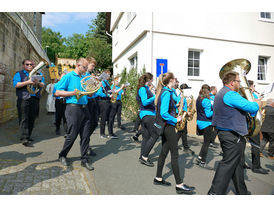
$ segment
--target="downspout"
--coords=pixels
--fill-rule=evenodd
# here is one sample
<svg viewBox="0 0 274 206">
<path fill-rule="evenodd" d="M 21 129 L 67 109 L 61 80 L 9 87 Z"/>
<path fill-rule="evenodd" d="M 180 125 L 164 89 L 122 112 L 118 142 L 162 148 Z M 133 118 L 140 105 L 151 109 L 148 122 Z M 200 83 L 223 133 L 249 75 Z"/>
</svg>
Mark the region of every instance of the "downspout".
<svg viewBox="0 0 274 206">
<path fill-rule="evenodd" d="M 153 70 L 153 25 L 154 27 L 153 20 L 153 13 L 152 11 L 152 15 L 151 18 L 152 16 L 151 27 L 151 31 L 150 29 L 151 37 L 151 75 L 152 73 L 155 77 Z"/>
</svg>

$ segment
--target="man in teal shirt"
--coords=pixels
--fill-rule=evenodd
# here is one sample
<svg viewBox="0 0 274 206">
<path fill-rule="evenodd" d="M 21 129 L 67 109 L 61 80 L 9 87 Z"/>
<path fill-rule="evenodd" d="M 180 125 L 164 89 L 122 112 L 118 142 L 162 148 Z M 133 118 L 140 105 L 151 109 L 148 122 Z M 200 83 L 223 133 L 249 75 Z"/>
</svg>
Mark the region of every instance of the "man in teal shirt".
<svg viewBox="0 0 274 206">
<path fill-rule="evenodd" d="M 80 143 L 81 157 L 81 166 L 86 167 L 89 171 L 94 169 L 89 162 L 88 147 L 89 149 L 90 135 L 91 128 L 90 119 L 90 114 L 88 110 L 87 103 L 88 103 L 87 96 L 82 96 L 78 101 L 75 95 L 76 95 L 75 89 L 82 91 L 81 81 L 85 75 L 88 67 L 88 62 L 85 58 L 81 58 L 77 61 L 75 70 L 65 75 L 60 81 L 58 87 L 56 91 L 55 96 L 59 96 L 66 97 L 66 102 L 67 104 L 65 114 L 66 117 L 68 130 L 67 131 L 67 137 L 65 140 L 63 148 L 59 154 L 59 160 L 64 166 L 68 166 L 68 162 L 66 157 L 79 133 L 81 139 Z"/>
</svg>

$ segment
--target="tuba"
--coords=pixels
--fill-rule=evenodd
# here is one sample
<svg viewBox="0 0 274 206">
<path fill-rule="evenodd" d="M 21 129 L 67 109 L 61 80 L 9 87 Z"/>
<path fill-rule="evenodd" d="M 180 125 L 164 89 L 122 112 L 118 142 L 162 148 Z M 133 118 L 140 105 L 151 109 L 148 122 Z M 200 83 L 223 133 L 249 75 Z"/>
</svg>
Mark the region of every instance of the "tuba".
<svg viewBox="0 0 274 206">
<path fill-rule="evenodd" d="M 46 65 L 42 60 L 30 73 L 29 75 L 29 79 L 31 79 L 33 75 L 36 75 L 39 70 L 43 69 Z M 27 91 L 31 94 L 36 94 L 39 90 L 40 88 L 35 85 L 27 85 Z"/>
<path fill-rule="evenodd" d="M 182 131 L 184 128 L 186 123 L 187 117 L 186 119 L 187 113 L 186 111 L 183 111 L 184 99 L 184 93 L 182 89 L 178 88 L 180 91 L 182 95 L 180 100 L 178 109 L 178 113 L 177 117 L 180 116 L 182 116 L 182 121 L 178 122 L 176 125 L 177 132 L 178 131 Z"/>
<path fill-rule="evenodd" d="M 78 101 L 82 96 L 86 95 L 90 95 L 95 93 L 99 90 L 102 85 L 101 81 L 95 77 L 91 75 L 84 77 L 81 81 L 81 86 L 84 91 L 81 91 L 77 89 L 75 89 L 76 93 L 76 97 Z"/>
<path fill-rule="evenodd" d="M 225 73 L 230 71 L 234 71 L 239 73 L 240 83 L 240 89 L 239 93 L 245 98 L 250 101 L 254 102 L 254 98 L 249 87 L 246 77 L 246 74 L 250 71 L 251 65 L 251 64 L 248 60 L 244 59 L 235 59 L 225 64 L 221 69 L 219 73 L 219 76 L 222 80 Z M 246 115 L 248 126 L 248 137 L 253 137 L 257 135 L 260 132 L 263 120 L 261 110 L 260 108 L 255 117 L 252 117 L 248 112 Z"/>
</svg>

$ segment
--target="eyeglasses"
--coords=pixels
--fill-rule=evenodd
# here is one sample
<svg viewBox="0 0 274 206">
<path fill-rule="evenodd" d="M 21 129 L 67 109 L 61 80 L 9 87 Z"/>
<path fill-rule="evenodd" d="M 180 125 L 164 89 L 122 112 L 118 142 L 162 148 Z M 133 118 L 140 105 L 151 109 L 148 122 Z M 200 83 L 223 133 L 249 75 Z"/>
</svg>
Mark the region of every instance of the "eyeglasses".
<svg viewBox="0 0 274 206">
<path fill-rule="evenodd" d="M 33 66 L 33 64 L 24 64 L 27 66 Z"/>
</svg>

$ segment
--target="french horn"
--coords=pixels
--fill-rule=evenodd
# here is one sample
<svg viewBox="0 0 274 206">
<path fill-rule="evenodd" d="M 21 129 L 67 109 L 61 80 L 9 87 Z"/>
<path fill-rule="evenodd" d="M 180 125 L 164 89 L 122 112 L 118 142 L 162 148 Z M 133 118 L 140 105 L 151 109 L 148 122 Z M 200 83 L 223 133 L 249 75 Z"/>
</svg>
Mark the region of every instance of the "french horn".
<svg viewBox="0 0 274 206">
<path fill-rule="evenodd" d="M 94 76 L 90 75 L 85 77 L 81 80 L 81 86 L 83 90 L 84 91 L 81 91 L 77 89 L 75 89 L 76 93 L 76 97 L 78 101 L 82 96 L 87 95 L 91 95 L 95 93 L 99 90 L 102 85 L 101 81 L 97 78 Z"/>
</svg>

